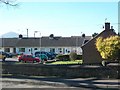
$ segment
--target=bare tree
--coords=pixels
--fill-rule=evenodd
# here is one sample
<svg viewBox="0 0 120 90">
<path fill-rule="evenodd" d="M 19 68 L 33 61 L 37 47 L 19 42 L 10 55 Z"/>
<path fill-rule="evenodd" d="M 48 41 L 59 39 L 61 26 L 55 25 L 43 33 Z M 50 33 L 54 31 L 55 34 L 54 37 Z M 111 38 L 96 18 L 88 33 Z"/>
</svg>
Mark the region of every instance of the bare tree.
<svg viewBox="0 0 120 90">
<path fill-rule="evenodd" d="M 18 3 L 17 5 L 16 0 L 0 0 L 0 3 L 3 3 L 10 6 L 18 6 Z"/>
</svg>

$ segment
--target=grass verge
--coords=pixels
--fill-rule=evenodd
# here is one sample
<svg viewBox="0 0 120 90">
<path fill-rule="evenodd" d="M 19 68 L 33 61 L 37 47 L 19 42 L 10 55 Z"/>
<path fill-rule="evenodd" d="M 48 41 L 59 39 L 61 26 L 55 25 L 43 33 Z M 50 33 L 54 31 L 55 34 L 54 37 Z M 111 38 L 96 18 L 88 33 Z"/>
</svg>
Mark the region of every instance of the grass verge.
<svg viewBox="0 0 120 90">
<path fill-rule="evenodd" d="M 50 64 L 82 64 L 84 62 L 81 60 L 76 60 L 74 61 L 57 61 L 49 63 Z"/>
</svg>

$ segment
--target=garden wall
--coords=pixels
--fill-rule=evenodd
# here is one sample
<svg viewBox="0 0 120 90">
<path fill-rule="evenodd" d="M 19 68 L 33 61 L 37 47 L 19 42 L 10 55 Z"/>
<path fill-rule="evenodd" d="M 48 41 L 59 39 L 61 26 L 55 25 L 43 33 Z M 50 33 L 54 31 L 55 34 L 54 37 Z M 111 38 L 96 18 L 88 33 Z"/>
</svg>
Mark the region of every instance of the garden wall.
<svg viewBox="0 0 120 90">
<path fill-rule="evenodd" d="M 107 67 L 100 66 L 84 65 L 51 65 L 35 64 L 9 64 L 6 63 L 2 64 L 2 73 L 5 74 L 21 75 L 42 76 L 54 76 L 66 78 L 66 77 L 69 78 L 81 78 L 85 77 L 87 78 L 91 77 L 102 78 L 116 78 L 120 77 L 119 75 L 119 71 L 118 71 L 120 66 L 105 66 Z"/>
</svg>

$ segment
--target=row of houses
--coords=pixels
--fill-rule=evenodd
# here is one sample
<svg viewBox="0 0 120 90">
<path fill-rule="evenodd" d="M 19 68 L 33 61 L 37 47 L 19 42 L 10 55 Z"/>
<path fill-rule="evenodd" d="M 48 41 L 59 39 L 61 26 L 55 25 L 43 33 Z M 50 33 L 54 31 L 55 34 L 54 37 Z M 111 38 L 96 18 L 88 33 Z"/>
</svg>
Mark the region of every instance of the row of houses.
<svg viewBox="0 0 120 90">
<path fill-rule="evenodd" d="M 117 34 L 115 32 L 112 26 L 110 29 L 110 24 L 111 23 L 107 22 L 105 24 L 105 30 L 104 30 L 99 34 L 93 38 L 90 36 L 81 37 L 81 36 L 62 37 L 48 37 L 34 38 L 36 37 L 30 38 L 31 37 L 27 38 L 23 37 L 24 38 L 1 38 L 0 41 L 0 50 L 2 50 L 6 52 L 19 53 L 29 54 L 33 53 L 33 55 L 36 51 L 40 51 L 53 52 L 59 54 L 59 53 L 62 54 L 68 54 L 73 51 L 76 52 L 77 52 L 77 54 L 83 55 L 83 62 L 88 64 L 89 63 L 101 63 L 102 58 L 96 48 L 95 43 L 97 38 L 100 37 L 106 38 Z"/>
<path fill-rule="evenodd" d="M 43 37 L 39 38 L 31 37 L 26 38 L 28 37 L 16 38 L 1 38 L 0 41 L 0 48 L 2 51 L 14 53 L 19 53 L 17 54 L 21 53 L 28 54 L 34 53 L 33 54 L 37 51 L 41 51 L 52 52 L 59 54 L 59 53 L 64 54 L 68 54 L 73 51 L 77 52 L 78 54 L 82 54 L 82 51 L 81 46 L 87 41 L 91 39 L 91 37 L 89 36 L 84 37 L 78 36 L 72 36 L 70 37 Z"/>
</svg>

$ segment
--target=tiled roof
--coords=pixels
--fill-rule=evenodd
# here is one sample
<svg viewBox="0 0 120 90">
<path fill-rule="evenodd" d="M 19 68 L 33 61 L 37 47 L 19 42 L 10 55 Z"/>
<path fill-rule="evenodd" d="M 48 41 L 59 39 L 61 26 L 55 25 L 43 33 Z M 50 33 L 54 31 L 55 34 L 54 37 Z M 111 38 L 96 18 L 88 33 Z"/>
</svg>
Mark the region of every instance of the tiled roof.
<svg viewBox="0 0 120 90">
<path fill-rule="evenodd" d="M 10 47 L 8 46 L 13 47 L 39 47 L 41 44 L 41 47 L 67 47 L 78 46 L 82 46 L 84 39 L 85 38 L 78 36 L 80 37 L 74 36 L 70 37 L 55 37 L 52 39 L 48 37 L 42 37 L 41 39 L 39 38 L 24 38 L 20 39 L 16 38 L 5 38 L 1 41 L 5 44 L 2 44 L 6 47 Z M 89 40 L 91 40 L 89 39 L 91 38 L 86 36 L 86 39 Z"/>
<path fill-rule="evenodd" d="M 16 44 L 18 40 L 18 38 L 0 38 L 0 47 L 4 46 L 5 47 L 12 47 L 16 46 Z"/>
<path fill-rule="evenodd" d="M 117 34 L 115 33 L 114 29 L 110 29 L 108 30 L 103 30 L 100 34 L 96 35 L 93 39 L 90 40 L 86 43 L 81 46 L 83 47 L 90 43 L 94 40 L 99 37 L 101 37 L 101 34 L 103 38 L 105 38 L 109 37 L 113 35 L 113 36 Z"/>
</svg>

